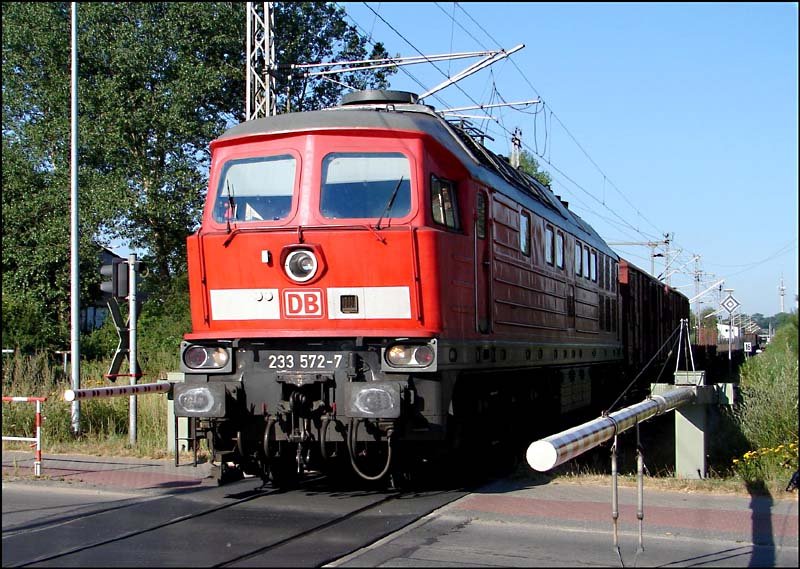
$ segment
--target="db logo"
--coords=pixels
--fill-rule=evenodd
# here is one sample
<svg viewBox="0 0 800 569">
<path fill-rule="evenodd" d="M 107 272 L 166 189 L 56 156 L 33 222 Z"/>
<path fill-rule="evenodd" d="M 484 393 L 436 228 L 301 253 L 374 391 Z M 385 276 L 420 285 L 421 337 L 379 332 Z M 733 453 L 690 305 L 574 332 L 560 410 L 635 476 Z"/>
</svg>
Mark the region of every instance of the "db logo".
<svg viewBox="0 0 800 569">
<path fill-rule="evenodd" d="M 283 291 L 283 298 L 284 316 L 288 318 L 322 318 L 324 315 L 322 296 L 322 291 L 318 289 L 288 289 Z"/>
</svg>

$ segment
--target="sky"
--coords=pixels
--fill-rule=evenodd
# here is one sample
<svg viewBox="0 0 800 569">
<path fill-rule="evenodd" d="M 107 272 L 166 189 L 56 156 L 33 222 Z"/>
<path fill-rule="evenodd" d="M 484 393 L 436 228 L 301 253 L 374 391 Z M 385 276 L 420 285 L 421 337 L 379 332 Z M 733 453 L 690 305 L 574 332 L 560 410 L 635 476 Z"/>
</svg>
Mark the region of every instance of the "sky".
<svg viewBox="0 0 800 569">
<path fill-rule="evenodd" d="M 463 111 L 493 139 L 487 145 L 496 152 L 509 155 L 511 132 L 521 128 L 523 148 L 536 156 L 541 168 L 552 174 L 554 190 L 624 258 L 649 272 L 653 264 L 656 274 L 669 274 L 669 283 L 691 298 L 723 279 L 722 288 L 734 290 L 719 294 L 719 284 L 692 306 L 693 310 L 715 308 L 729 292 L 740 304 L 741 313 L 771 315 L 780 312 L 779 286 L 783 277 L 785 312 L 795 311 L 798 286 L 798 9 L 797 3 L 715 3 L 343 2 L 348 21 L 373 42 L 381 42 L 392 56 L 413 56 L 524 48 L 423 100 L 438 110 L 500 102 L 541 101 L 524 107 Z M 421 94 L 481 59 L 473 58 L 404 67 L 391 78 L 391 88 Z M 645 244 L 663 242 L 655 249 Z M 652 251 L 666 256 L 653 258 Z"/>
</svg>

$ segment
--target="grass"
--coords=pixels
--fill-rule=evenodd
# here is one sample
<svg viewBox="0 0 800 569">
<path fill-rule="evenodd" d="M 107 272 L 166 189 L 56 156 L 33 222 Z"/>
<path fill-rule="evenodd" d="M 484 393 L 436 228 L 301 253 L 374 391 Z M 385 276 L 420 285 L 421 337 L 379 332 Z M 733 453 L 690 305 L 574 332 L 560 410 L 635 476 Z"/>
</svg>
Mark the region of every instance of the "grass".
<svg viewBox="0 0 800 569">
<path fill-rule="evenodd" d="M 71 381 L 60 365 L 54 364 L 46 354 L 21 355 L 17 353 L 12 356 L 4 356 L 3 375 L 3 396 L 44 396 L 48 398 L 42 405 L 42 438 L 45 452 L 147 457 L 158 458 L 167 456 L 167 394 L 153 394 L 137 397 L 137 445 L 131 446 L 129 439 L 129 397 L 115 397 L 80 401 L 81 436 L 77 437 L 71 433 L 71 404 L 63 400 L 64 391 L 71 388 Z M 33 403 L 7 402 L 3 404 L 2 428 L 5 435 L 33 437 L 35 410 Z M 142 382 L 152 382 L 166 378 L 166 373 L 178 367 L 176 354 L 160 354 L 141 363 L 146 376 Z M 109 382 L 103 376 L 107 371 L 107 363 L 100 361 L 86 361 L 81 364 L 80 382 L 81 388 L 108 386 Z M 4 442 L 4 448 L 27 448 L 27 444 Z M 128 380 L 122 377 L 116 384 L 126 385 Z"/>
<path fill-rule="evenodd" d="M 754 495 L 768 495 L 778 499 L 785 498 L 796 498 L 797 494 L 784 491 L 789 478 L 781 479 L 773 478 L 760 484 L 752 484 L 735 475 L 722 476 L 712 470 L 706 479 L 695 479 L 675 478 L 673 472 L 664 471 L 654 476 L 645 473 L 643 484 L 645 489 L 687 493 L 709 493 L 745 496 Z M 520 465 L 513 475 L 514 479 L 530 481 L 535 484 L 558 483 L 580 485 L 584 484 L 604 485 L 611 488 L 612 476 L 604 470 L 576 465 L 570 462 L 549 472 L 543 473 L 534 471 L 526 464 Z M 618 487 L 636 488 L 638 483 L 635 470 L 620 471 L 618 478 Z"/>
</svg>

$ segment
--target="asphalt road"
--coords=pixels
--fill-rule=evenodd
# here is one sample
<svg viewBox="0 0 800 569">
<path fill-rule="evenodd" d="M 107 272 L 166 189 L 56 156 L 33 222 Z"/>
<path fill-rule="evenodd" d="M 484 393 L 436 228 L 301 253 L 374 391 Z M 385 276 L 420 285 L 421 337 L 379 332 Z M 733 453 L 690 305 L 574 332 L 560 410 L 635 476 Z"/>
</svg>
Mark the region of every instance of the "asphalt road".
<svg viewBox="0 0 800 569">
<path fill-rule="evenodd" d="M 618 549 L 614 547 L 610 486 L 552 483 L 542 486 L 532 486 L 520 480 L 500 480 L 439 510 L 399 532 L 329 565 L 333 567 L 574 567 L 592 566 L 613 567 L 797 567 L 798 556 L 797 495 L 787 499 L 667 492 L 645 489 L 641 541 L 636 513 L 636 491 L 632 488 L 619 488 Z"/>
<path fill-rule="evenodd" d="M 645 487 L 640 551 L 635 488 L 619 488 L 618 550 L 614 548 L 609 485 L 552 481 L 547 483 L 522 475 L 496 481 L 467 493 L 445 497 L 431 493 L 411 508 L 411 501 L 386 502 L 387 494 L 373 491 L 338 491 L 316 486 L 295 494 L 284 492 L 262 498 L 248 498 L 257 481 L 245 480 L 235 486 L 219 488 L 207 477 L 206 465 L 175 468 L 170 462 L 88 457 L 45 457 L 43 481 L 20 474 L 28 464 L 3 452 L 4 476 L 2 492 L 3 566 L 25 565 L 64 566 L 67 558 L 82 566 L 157 566 L 174 565 L 209 566 L 224 562 L 239 566 L 267 566 L 400 567 L 623 566 L 796 567 L 798 563 L 798 492 L 773 497 L 660 491 Z M 49 560 L 36 548 L 57 550 L 105 540 L 98 558 L 85 553 Z M 222 516 L 200 515 L 190 524 L 157 524 L 223 505 Z M 112 538 L 141 530 L 147 524 L 156 529 L 126 541 Z M 342 525 L 335 521 L 345 511 L 353 512 L 352 521 Z M 224 555 L 225 548 L 239 546 L 246 556 Z M 280 550 L 282 538 L 306 532 Z M 230 501 L 245 500 L 229 508 Z"/>
</svg>

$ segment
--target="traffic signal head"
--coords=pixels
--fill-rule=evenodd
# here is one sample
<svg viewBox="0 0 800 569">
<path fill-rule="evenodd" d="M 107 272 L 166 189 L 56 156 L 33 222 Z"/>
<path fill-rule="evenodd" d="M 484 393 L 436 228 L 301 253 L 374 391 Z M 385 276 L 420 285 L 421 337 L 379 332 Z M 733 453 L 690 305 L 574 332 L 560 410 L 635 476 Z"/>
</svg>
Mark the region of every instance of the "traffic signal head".
<svg viewBox="0 0 800 569">
<path fill-rule="evenodd" d="M 102 281 L 100 285 L 101 291 L 116 298 L 126 298 L 129 294 L 129 285 L 128 262 L 120 259 L 114 259 L 111 264 L 105 264 L 101 266 L 101 275 L 107 279 Z"/>
</svg>

